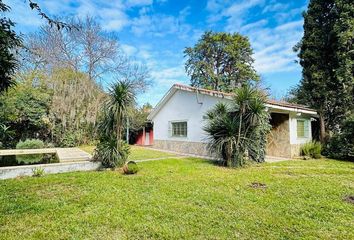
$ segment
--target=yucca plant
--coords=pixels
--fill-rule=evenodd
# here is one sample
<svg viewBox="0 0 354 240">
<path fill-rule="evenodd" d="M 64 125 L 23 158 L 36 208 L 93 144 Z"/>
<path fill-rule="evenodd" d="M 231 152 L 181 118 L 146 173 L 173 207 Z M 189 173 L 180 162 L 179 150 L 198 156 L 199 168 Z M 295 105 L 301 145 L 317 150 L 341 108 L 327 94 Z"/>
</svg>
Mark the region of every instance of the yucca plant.
<svg viewBox="0 0 354 240">
<path fill-rule="evenodd" d="M 247 158 L 257 162 L 263 162 L 265 157 L 266 135 L 270 130 L 270 126 L 268 122 L 269 118 L 269 114 L 266 110 L 265 101 L 266 96 L 259 90 L 248 85 L 245 85 L 235 90 L 235 95 L 232 104 L 228 105 L 223 103 L 219 103 L 206 114 L 206 123 L 203 130 L 208 133 L 209 147 L 210 151 L 218 154 L 225 162 L 227 166 L 233 167 L 242 166 Z"/>
<path fill-rule="evenodd" d="M 110 168 L 115 168 L 121 166 L 125 165 L 124 164 L 127 160 L 130 152 L 130 148 L 128 144 L 123 141 L 119 141 L 118 145 L 115 138 L 107 138 L 109 139 L 102 140 L 98 143 L 95 149 L 94 155 L 94 159 L 98 161 L 101 161 L 103 166 Z"/>
<path fill-rule="evenodd" d="M 129 107 L 131 107 L 135 102 L 135 94 L 132 85 L 127 81 L 119 81 L 112 85 L 109 91 L 109 97 L 103 108 L 99 123 L 98 124 L 98 134 L 100 141 L 95 151 L 94 158 L 101 161 L 104 166 L 114 168 L 123 165 L 127 159 L 129 154 L 129 145 L 122 140 L 122 134 L 124 126 L 124 121 L 127 116 Z"/>
</svg>

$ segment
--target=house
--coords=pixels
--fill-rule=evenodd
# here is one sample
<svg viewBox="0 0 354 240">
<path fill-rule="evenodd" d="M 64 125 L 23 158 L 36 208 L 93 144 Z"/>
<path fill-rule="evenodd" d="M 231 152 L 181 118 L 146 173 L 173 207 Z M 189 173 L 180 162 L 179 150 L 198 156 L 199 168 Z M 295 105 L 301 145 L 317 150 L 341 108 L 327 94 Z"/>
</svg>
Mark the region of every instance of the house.
<svg viewBox="0 0 354 240">
<path fill-rule="evenodd" d="M 167 150 L 204 156 L 210 156 L 207 146 L 207 135 L 203 130 L 204 121 L 203 117 L 207 111 L 213 107 L 217 102 L 231 103 L 233 94 L 203 89 L 178 84 L 174 84 L 147 117 L 153 123 L 154 129 L 154 147 Z M 268 136 L 268 142 L 266 152 L 267 156 L 282 157 L 294 157 L 299 155 L 301 144 L 305 143 L 313 139 L 313 133 L 317 132 L 318 126 L 316 119 L 318 116 L 316 111 L 305 106 L 281 101 L 267 100 L 266 105 L 271 116 L 270 123 L 272 127 L 270 134 Z"/>
<path fill-rule="evenodd" d="M 151 122 L 147 122 L 143 128 L 139 130 L 135 139 L 135 145 L 146 146 L 153 145 L 153 127 Z"/>
</svg>

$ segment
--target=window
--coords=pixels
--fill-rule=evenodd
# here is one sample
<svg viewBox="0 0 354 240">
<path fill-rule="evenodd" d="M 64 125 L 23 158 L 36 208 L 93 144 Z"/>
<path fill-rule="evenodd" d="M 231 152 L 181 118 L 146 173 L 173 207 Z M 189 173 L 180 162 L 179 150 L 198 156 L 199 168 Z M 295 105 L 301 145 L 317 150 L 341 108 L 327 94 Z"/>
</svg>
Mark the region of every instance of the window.
<svg viewBox="0 0 354 240">
<path fill-rule="evenodd" d="M 302 120 L 297 120 L 297 137 L 300 138 L 308 138 L 309 134 L 309 121 L 307 120 L 300 119 Z"/>
<path fill-rule="evenodd" d="M 172 129 L 172 136 L 175 137 L 187 137 L 187 122 L 173 122 L 171 123 Z"/>
</svg>

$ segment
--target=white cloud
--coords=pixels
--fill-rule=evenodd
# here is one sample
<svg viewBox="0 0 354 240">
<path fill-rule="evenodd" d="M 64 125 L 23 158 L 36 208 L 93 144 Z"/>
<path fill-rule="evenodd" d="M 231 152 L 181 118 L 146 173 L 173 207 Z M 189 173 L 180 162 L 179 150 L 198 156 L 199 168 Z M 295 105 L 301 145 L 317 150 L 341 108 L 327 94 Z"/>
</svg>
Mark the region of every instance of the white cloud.
<svg viewBox="0 0 354 240">
<path fill-rule="evenodd" d="M 241 26 L 240 31 L 244 31 L 243 32 L 251 30 L 255 28 L 259 28 L 265 26 L 268 22 L 269 21 L 265 19 L 261 19 L 263 20 L 260 20 L 256 22 L 251 23 Z"/>
<path fill-rule="evenodd" d="M 119 31 L 129 24 L 129 19 L 127 15 L 125 14 L 123 10 L 119 9 L 116 9 L 104 8 L 99 11 L 99 16 L 101 19 L 103 28 L 110 31 Z"/>
<path fill-rule="evenodd" d="M 28 5 L 21 0 L 6 0 L 3 2 L 11 7 L 11 8 L 10 12 L 5 12 L 4 16 L 8 17 L 18 25 L 22 26 L 23 27 L 36 27 L 40 26 L 43 22 L 43 20 L 38 16 L 37 12 L 31 10 Z"/>
<path fill-rule="evenodd" d="M 181 10 L 177 17 L 169 15 L 161 14 L 154 14 L 149 12 L 147 13 L 143 12 L 136 18 L 132 19 L 131 24 L 131 31 L 137 36 L 142 36 L 146 34 L 151 36 L 158 37 L 164 37 L 171 34 L 175 35 L 179 38 L 184 39 L 182 38 L 187 38 L 189 33 L 193 29 L 189 24 L 185 23 L 185 19 L 189 13 L 189 7 Z"/>
<path fill-rule="evenodd" d="M 293 46 L 301 39 L 302 35 L 302 21 L 294 21 L 275 27 L 277 28 L 265 28 L 253 29 L 247 32 L 247 34 L 250 38 L 250 40 L 255 52 L 254 56 L 255 60 L 255 68 L 261 73 L 292 71 L 298 67 L 294 62 L 296 58 L 296 54 L 292 50 Z"/>
<path fill-rule="evenodd" d="M 265 0 L 243 0 L 238 2 L 213 0 L 208 0 L 206 8 L 211 13 L 208 17 L 207 21 L 212 24 L 222 19 L 226 19 L 227 23 L 226 31 L 236 31 L 246 20 L 247 14 L 251 8 L 263 6 Z"/>
<path fill-rule="evenodd" d="M 263 9 L 262 13 L 275 12 L 279 11 L 283 11 L 287 9 L 289 6 L 289 4 L 284 4 L 275 2 L 271 4 L 267 4 L 267 6 Z"/>
<path fill-rule="evenodd" d="M 136 7 L 150 5 L 153 3 L 153 0 L 127 0 L 126 3 L 127 6 L 130 7 Z"/>
<path fill-rule="evenodd" d="M 136 47 L 126 44 L 121 44 L 120 46 L 125 54 L 129 57 L 130 57 L 136 54 L 138 50 L 137 49 Z"/>
</svg>

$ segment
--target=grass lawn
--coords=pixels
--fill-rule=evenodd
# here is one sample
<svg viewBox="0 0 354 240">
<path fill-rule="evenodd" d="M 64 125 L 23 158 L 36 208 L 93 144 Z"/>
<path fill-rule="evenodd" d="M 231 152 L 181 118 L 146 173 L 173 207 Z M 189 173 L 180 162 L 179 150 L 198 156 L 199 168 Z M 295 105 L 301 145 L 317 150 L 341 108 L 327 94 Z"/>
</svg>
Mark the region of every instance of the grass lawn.
<svg viewBox="0 0 354 240">
<path fill-rule="evenodd" d="M 354 204 L 343 201 L 344 196 L 354 195 L 354 163 L 328 160 L 291 161 L 256 165 L 241 169 L 227 169 L 199 159 L 184 158 L 140 163 L 141 171 L 136 175 L 124 176 L 117 171 L 83 172 L 48 175 L 38 178 L 30 177 L 26 178 L 0 181 L 0 239 L 354 239 Z M 254 188 L 249 185 L 254 182 L 266 184 L 266 188 Z"/>
<path fill-rule="evenodd" d="M 131 153 L 129 156 L 129 160 L 138 160 L 151 159 L 158 158 L 171 157 L 175 156 L 174 154 L 158 151 L 154 150 L 144 147 L 137 146 L 131 145 Z M 89 145 L 81 145 L 83 146 L 79 146 L 79 148 L 91 154 L 93 154 L 93 152 L 95 148 L 95 146 Z"/>
</svg>

